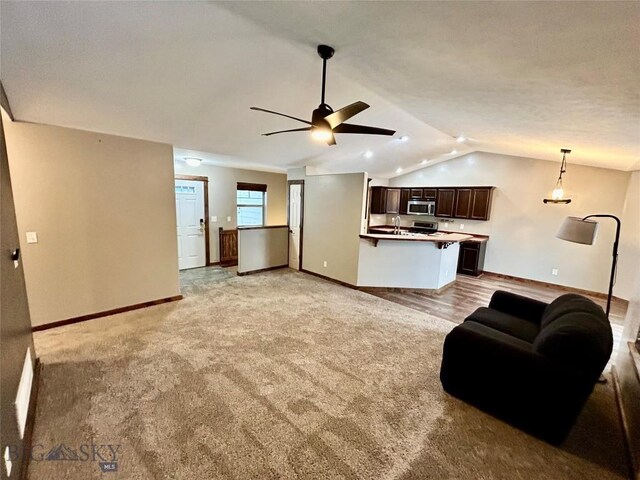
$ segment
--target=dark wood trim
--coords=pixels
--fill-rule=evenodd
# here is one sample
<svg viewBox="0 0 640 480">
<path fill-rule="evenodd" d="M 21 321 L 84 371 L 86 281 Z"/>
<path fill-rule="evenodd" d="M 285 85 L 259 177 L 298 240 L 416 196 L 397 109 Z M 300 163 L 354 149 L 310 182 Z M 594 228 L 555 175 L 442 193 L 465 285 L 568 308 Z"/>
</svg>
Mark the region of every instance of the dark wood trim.
<svg viewBox="0 0 640 480">
<path fill-rule="evenodd" d="M 252 230 L 266 229 L 283 228 L 288 228 L 288 225 L 270 225 L 268 226 L 241 226 L 237 227 L 237 231 Z"/>
<path fill-rule="evenodd" d="M 179 174 L 174 174 L 175 180 L 199 181 L 203 182 L 204 192 L 204 212 L 205 220 L 204 224 L 205 228 L 205 266 L 211 265 L 210 258 L 210 235 L 209 212 L 209 200 L 208 187 L 209 181 L 208 177 L 204 176 L 185 175 Z"/>
<path fill-rule="evenodd" d="M 455 284 L 455 280 L 437 289 L 404 288 L 402 287 L 355 287 L 359 290 L 364 292 L 373 294 L 380 293 L 408 293 L 431 294 L 437 294 L 441 293 L 449 288 Z"/>
<path fill-rule="evenodd" d="M 0 79 L 0 105 L 7 113 L 9 117 L 12 121 L 15 121 L 15 119 L 12 112 L 9 101 L 2 83 Z"/>
<path fill-rule="evenodd" d="M 35 423 L 37 399 L 39 388 L 40 375 L 42 366 L 38 357 L 36 357 L 34 367 L 34 373 L 32 381 L 29 404 L 28 409 L 23 440 L 23 452 L 30 451 L 32 446 L 33 432 Z M 27 479 L 27 472 L 29 464 L 30 455 L 23 454 L 21 461 L 20 478 L 23 480 Z"/>
<path fill-rule="evenodd" d="M 175 174 L 174 176 L 176 180 L 202 181 L 206 183 L 208 183 L 210 179 L 206 176 L 185 175 L 183 174 Z"/>
<path fill-rule="evenodd" d="M 219 227 L 218 231 L 219 251 L 220 260 L 219 262 L 220 266 L 225 267 L 238 266 L 238 247 L 239 249 L 238 240 L 238 228 L 226 230 L 222 227 Z M 236 247 L 236 253 L 235 257 L 229 260 L 223 260 L 222 249 L 223 242 L 222 241 L 222 237 L 226 232 L 227 234 L 235 232 L 236 240 L 235 249 Z"/>
<path fill-rule="evenodd" d="M 262 184 L 243 182 L 237 182 L 237 190 L 256 191 L 262 192 L 265 193 L 267 192 L 267 184 Z"/>
<path fill-rule="evenodd" d="M 207 267 L 212 266 L 220 266 L 221 264 L 221 262 L 219 261 L 215 262 L 212 262 L 208 263 Z"/>
<path fill-rule="evenodd" d="M 32 327 L 32 331 L 35 332 L 72 324 L 107 316 L 126 312 L 139 309 L 171 302 L 180 300 L 184 297 L 181 295 L 174 296 L 132 305 L 95 313 L 72 318 L 49 323 Z"/>
<path fill-rule="evenodd" d="M 603 299 L 607 299 L 607 294 L 605 293 L 591 291 L 568 286 L 561 285 L 530 279 L 493 272 L 483 271 L 485 275 L 526 283 L 533 284 L 548 288 L 560 289 L 567 292 L 580 294 L 583 295 L 589 295 L 596 298 Z M 628 301 L 614 296 L 614 298 L 628 306 Z"/>
<path fill-rule="evenodd" d="M 290 216 L 289 218 L 290 210 L 290 204 L 289 200 L 290 196 L 290 186 L 298 184 L 301 185 L 301 204 L 300 227 L 300 240 L 299 261 L 298 270 L 302 271 L 303 259 L 303 250 L 304 228 L 304 202 L 305 180 L 288 180 L 287 185 L 287 202 L 286 206 L 287 212 L 287 224 L 290 228 Z M 289 250 L 291 245 L 288 245 Z"/>
<path fill-rule="evenodd" d="M 619 417 L 620 424 L 622 425 L 623 435 L 625 447 L 625 452 L 627 456 L 628 474 L 630 479 L 638 478 L 639 477 L 633 475 L 640 475 L 640 472 L 635 472 L 635 468 L 633 454 L 631 447 L 630 429 L 627 417 L 624 408 L 622 400 L 620 382 L 615 365 L 612 365 L 611 369 L 613 389 Z"/>
<path fill-rule="evenodd" d="M 239 276 L 243 276 L 260 273 L 279 269 L 288 268 L 289 268 L 288 264 L 284 264 L 286 265 L 282 265 L 270 267 L 254 270 L 252 270 L 244 272 L 237 272 L 238 277 Z"/>
</svg>

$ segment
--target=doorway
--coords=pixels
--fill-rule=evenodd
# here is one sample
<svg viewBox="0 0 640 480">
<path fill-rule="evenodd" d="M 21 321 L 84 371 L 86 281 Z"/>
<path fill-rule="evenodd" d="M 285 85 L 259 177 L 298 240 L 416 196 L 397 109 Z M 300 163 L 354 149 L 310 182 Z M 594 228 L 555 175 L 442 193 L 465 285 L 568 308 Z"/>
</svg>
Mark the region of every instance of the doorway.
<svg viewBox="0 0 640 480">
<path fill-rule="evenodd" d="M 178 256 L 179 270 L 203 267 L 210 263 L 208 213 L 208 178 L 199 176 L 175 175 L 175 186 Z"/>
<path fill-rule="evenodd" d="M 293 180 L 288 182 L 288 214 L 289 236 L 289 267 L 298 270 L 302 269 L 303 231 L 304 209 L 304 180 Z"/>
</svg>

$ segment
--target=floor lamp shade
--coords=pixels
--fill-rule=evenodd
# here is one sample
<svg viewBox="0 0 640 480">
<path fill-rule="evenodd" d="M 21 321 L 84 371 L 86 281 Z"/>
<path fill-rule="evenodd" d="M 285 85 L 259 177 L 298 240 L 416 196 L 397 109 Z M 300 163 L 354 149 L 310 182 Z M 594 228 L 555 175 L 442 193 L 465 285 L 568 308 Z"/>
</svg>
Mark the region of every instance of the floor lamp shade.
<svg viewBox="0 0 640 480">
<path fill-rule="evenodd" d="M 570 216 L 565 218 L 558 231 L 555 237 L 568 241 L 587 245 L 591 245 L 594 243 L 598 227 L 598 222 Z"/>
</svg>

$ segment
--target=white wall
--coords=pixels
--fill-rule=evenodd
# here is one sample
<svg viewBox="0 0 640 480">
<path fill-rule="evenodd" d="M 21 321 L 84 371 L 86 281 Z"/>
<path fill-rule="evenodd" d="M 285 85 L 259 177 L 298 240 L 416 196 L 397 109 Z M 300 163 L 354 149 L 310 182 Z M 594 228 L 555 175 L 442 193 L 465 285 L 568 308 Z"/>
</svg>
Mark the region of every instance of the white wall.
<svg viewBox="0 0 640 480">
<path fill-rule="evenodd" d="M 8 117 L 3 117 L 21 247 L 23 254 L 26 285 L 33 326 L 179 295 L 173 161 L 173 151 L 170 145 L 65 128 L 9 121 Z M 27 244 L 24 237 L 27 231 L 37 232 L 38 244 Z"/>
<path fill-rule="evenodd" d="M 267 184 L 266 225 L 285 225 L 287 220 L 286 209 L 287 181 L 286 174 L 232 168 L 203 164 L 197 167 L 191 167 L 178 160 L 175 164 L 175 174 L 206 176 L 209 180 L 209 209 L 210 245 L 210 261 L 214 263 L 219 261 L 219 228 L 230 229 L 235 229 L 237 225 L 237 205 L 236 200 L 237 182 Z M 212 216 L 217 216 L 217 222 L 210 221 Z M 231 221 L 227 221 L 227 217 L 231 217 Z"/>
<path fill-rule="evenodd" d="M 358 275 L 359 235 L 363 230 L 365 198 L 366 192 L 366 173 L 361 173 L 305 176 L 304 203 L 303 264 L 303 269 L 354 285 L 356 285 Z M 322 266 L 325 260 L 328 267 Z"/>
<path fill-rule="evenodd" d="M 634 285 L 635 277 L 640 274 L 640 171 L 636 171 L 631 174 L 629 181 L 623 210 L 621 220 L 621 235 L 619 249 L 619 262 L 617 280 L 614 290 L 615 294 L 621 298 L 630 299 L 639 292 L 634 291 Z"/>
<path fill-rule="evenodd" d="M 491 219 L 487 221 L 456 220 L 448 229 L 457 231 L 461 222 L 465 225 L 464 231 L 489 235 L 484 270 L 600 292 L 607 292 L 614 234 L 614 222 L 602 221 L 595 245 L 587 246 L 566 242 L 555 238 L 555 233 L 566 215 L 582 216 L 595 213 L 609 213 L 621 216 L 630 173 L 571 164 L 571 156 L 564 180 L 565 191 L 573 202 L 567 205 L 544 205 L 542 199 L 549 196 L 557 178 L 560 163 L 481 152 L 476 152 L 391 179 L 390 186 L 495 186 Z M 614 294 L 621 294 L 626 291 L 619 282 Z M 416 217 L 404 216 L 402 221 L 406 224 Z M 553 268 L 558 268 L 558 276 L 550 275 Z M 629 261 L 621 255 L 620 262 Z"/>
<path fill-rule="evenodd" d="M 274 267 L 288 265 L 288 248 L 289 230 L 287 226 L 275 228 L 260 228 L 238 229 L 238 272 L 242 273 Z"/>
</svg>

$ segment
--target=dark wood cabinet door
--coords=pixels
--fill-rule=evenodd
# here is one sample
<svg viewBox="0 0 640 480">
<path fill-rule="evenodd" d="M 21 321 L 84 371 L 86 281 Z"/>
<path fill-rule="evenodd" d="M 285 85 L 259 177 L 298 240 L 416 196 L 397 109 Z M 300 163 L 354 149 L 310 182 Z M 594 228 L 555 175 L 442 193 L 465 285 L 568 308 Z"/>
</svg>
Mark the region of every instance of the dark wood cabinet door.
<svg viewBox="0 0 640 480">
<path fill-rule="evenodd" d="M 224 230 L 219 227 L 219 240 L 220 262 L 222 266 L 228 266 L 237 265 L 238 259 L 238 241 L 237 230 Z"/>
<path fill-rule="evenodd" d="M 414 188 L 411 188 L 410 191 L 410 198 L 413 200 L 421 200 L 423 195 L 423 189 L 419 188 L 418 189 Z"/>
<path fill-rule="evenodd" d="M 386 187 L 371 187 L 370 208 L 370 212 L 373 214 L 386 214 Z"/>
<path fill-rule="evenodd" d="M 401 188 L 400 202 L 399 213 L 402 214 L 407 214 L 407 211 L 408 203 L 410 199 L 410 189 L 404 188 L 402 190 Z"/>
<path fill-rule="evenodd" d="M 397 188 L 388 188 L 386 197 L 386 213 L 391 214 L 400 214 L 400 205 L 401 189 Z"/>
<path fill-rule="evenodd" d="M 458 265 L 458 272 L 463 274 L 472 275 L 476 275 L 478 265 L 479 255 L 479 250 L 465 243 L 462 243 L 460 249 Z"/>
<path fill-rule="evenodd" d="M 423 189 L 423 200 L 436 201 L 437 191 L 436 189 L 425 189 L 427 188 Z"/>
<path fill-rule="evenodd" d="M 472 193 L 472 189 L 464 188 L 456 189 L 456 198 L 454 214 L 454 218 L 469 218 L 471 212 Z"/>
<path fill-rule="evenodd" d="M 436 217 L 452 217 L 454 212 L 455 194 L 455 189 L 437 189 L 436 208 Z"/>
<path fill-rule="evenodd" d="M 490 216 L 492 193 L 492 188 L 474 188 L 472 192 L 472 196 L 470 212 L 468 218 L 476 220 L 488 220 Z"/>
</svg>

